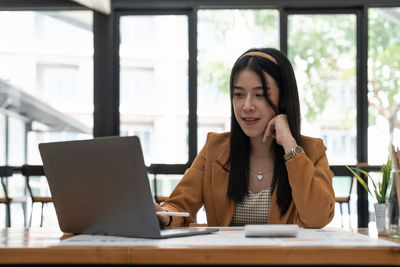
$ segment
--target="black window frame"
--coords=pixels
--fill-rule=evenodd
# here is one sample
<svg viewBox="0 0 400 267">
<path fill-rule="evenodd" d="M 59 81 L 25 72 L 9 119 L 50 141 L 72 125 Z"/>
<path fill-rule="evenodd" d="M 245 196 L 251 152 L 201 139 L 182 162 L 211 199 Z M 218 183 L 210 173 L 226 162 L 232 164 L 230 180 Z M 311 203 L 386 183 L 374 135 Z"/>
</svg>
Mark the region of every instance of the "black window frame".
<svg viewBox="0 0 400 267">
<path fill-rule="evenodd" d="M 368 162 L 368 103 L 367 92 L 368 26 L 368 8 L 391 7 L 400 7 L 398 0 L 356 0 L 352 1 L 308 0 L 297 1 L 287 0 L 197 0 L 112 0 L 111 15 L 105 15 L 95 11 L 93 13 L 94 53 L 94 122 L 93 135 L 97 137 L 102 136 L 119 135 L 119 17 L 124 14 L 142 14 L 146 13 L 163 14 L 183 13 L 188 15 L 189 45 L 189 90 L 188 94 L 189 102 L 189 161 L 185 164 L 159 164 L 150 166 L 149 171 L 155 174 L 183 174 L 185 170 L 193 161 L 197 153 L 197 61 L 197 10 L 202 9 L 256 9 L 260 8 L 277 9 L 280 15 L 280 48 L 283 52 L 287 53 L 287 23 L 288 15 L 296 13 L 311 14 L 308 12 L 325 12 L 334 14 L 351 12 L 357 14 L 357 157 L 357 161 L 361 163 Z M 69 0 L 0 0 L 0 11 L 7 11 L 30 10 L 34 11 L 45 10 L 87 10 L 89 9 Z M 367 192 L 358 184 L 357 188 L 358 200 L 358 227 L 366 227 L 368 223 L 368 201 Z M 343 165 L 332 165 L 331 170 L 338 176 L 352 176 Z M 368 171 L 379 170 L 379 166 L 367 167 Z"/>
</svg>

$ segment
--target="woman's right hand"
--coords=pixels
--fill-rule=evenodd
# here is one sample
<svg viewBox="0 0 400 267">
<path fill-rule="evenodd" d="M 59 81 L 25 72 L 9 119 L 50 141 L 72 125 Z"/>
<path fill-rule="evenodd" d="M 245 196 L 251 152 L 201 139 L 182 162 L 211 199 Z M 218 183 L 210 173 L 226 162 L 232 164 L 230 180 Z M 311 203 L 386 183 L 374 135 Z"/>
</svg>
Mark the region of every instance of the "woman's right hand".
<svg viewBox="0 0 400 267">
<path fill-rule="evenodd" d="M 171 219 L 172 219 L 171 216 L 160 214 L 162 215 L 157 215 L 159 222 L 161 228 L 169 226 Z M 161 206 L 156 203 L 154 203 L 155 209 L 157 211 L 165 211 Z"/>
<path fill-rule="evenodd" d="M 297 145 L 296 141 L 292 135 L 290 129 L 286 114 L 279 114 L 270 120 L 265 131 L 263 138 L 263 142 L 266 142 L 267 138 L 267 137 L 271 137 L 275 139 L 278 144 L 282 146 L 285 150 L 285 153 L 288 153 L 291 148 Z"/>
</svg>

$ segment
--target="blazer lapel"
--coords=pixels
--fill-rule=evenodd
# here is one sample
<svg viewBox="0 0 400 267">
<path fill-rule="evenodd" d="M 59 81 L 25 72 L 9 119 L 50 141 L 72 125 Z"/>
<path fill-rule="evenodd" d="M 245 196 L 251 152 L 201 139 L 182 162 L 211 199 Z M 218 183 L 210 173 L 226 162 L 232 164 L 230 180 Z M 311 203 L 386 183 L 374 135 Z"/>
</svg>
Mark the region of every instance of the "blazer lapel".
<svg viewBox="0 0 400 267">
<path fill-rule="evenodd" d="M 268 224 L 276 224 L 280 223 L 280 219 L 279 221 L 280 215 L 280 211 L 278 206 L 276 203 L 277 199 L 277 195 L 276 190 L 277 192 L 276 188 L 272 193 L 270 205 L 270 209 L 268 219 Z"/>
<path fill-rule="evenodd" d="M 229 143 L 220 151 L 216 151 L 217 155 L 216 160 L 212 164 L 212 179 L 211 184 L 213 201 L 214 203 L 216 220 L 219 225 L 225 226 L 229 226 L 233 217 L 235 209 L 235 203 L 227 198 L 226 194 L 227 194 L 228 185 L 229 177 L 229 171 L 224 165 L 227 160 L 229 153 Z"/>
</svg>

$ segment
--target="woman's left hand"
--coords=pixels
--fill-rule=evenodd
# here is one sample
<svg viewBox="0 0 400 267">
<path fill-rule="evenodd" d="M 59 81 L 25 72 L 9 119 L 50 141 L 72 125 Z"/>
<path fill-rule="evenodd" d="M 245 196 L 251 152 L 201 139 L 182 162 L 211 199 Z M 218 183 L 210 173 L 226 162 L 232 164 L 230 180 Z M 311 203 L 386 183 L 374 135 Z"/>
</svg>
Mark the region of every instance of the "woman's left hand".
<svg viewBox="0 0 400 267">
<path fill-rule="evenodd" d="M 289 125 L 287 120 L 287 116 L 284 114 L 279 114 L 270 120 L 265 131 L 263 138 L 263 142 L 266 142 L 267 138 L 270 137 L 274 138 L 278 144 L 284 147 L 286 153 L 293 147 L 297 145 L 297 144 L 294 138 L 291 133 Z"/>
</svg>

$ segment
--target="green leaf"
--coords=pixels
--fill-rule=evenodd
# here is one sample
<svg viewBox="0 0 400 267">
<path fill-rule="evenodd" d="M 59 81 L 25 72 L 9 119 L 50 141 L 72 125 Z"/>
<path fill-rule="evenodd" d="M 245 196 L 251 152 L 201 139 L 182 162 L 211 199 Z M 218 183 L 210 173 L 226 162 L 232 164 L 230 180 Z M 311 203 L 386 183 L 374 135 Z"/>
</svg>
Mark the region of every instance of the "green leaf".
<svg viewBox="0 0 400 267">
<path fill-rule="evenodd" d="M 376 190 L 377 188 L 377 187 L 374 181 L 368 172 L 365 171 L 361 169 L 357 168 L 353 167 L 355 168 L 350 168 L 356 171 L 360 172 L 366 176 L 369 177 L 369 178 L 371 181 L 373 185 L 373 189 Z M 361 176 L 360 178 L 364 183 L 365 184 L 364 180 L 362 180 Z M 373 194 L 371 193 L 370 193 L 371 195 Z M 366 186 L 368 187 L 367 184 Z"/>
<path fill-rule="evenodd" d="M 374 197 L 367 185 L 364 181 L 354 170 L 362 172 L 362 173 L 368 175 L 366 176 L 370 177 L 368 173 L 360 169 L 356 168 L 351 168 L 348 166 L 345 167 L 348 168 L 353 174 L 357 179 L 358 181 L 372 197 Z"/>
<path fill-rule="evenodd" d="M 385 203 L 386 197 L 386 192 L 389 184 L 392 165 L 392 161 L 390 155 L 389 156 L 387 162 L 387 163 L 382 165 L 381 168 L 382 178 L 382 182 L 375 183 L 373 178 L 370 175 L 370 174 L 363 170 L 358 168 L 346 166 L 353 174 L 357 179 L 360 184 L 365 188 L 372 197 L 374 197 L 372 193 L 370 192 L 373 191 L 375 195 L 375 197 L 378 203 Z M 372 190 L 371 189 L 360 176 L 356 172 L 362 173 L 363 174 L 368 177 L 371 181 L 373 186 Z"/>
<path fill-rule="evenodd" d="M 382 176 L 382 183 L 380 189 L 380 193 L 383 199 L 383 203 L 385 201 L 385 197 L 387 189 L 389 184 L 392 165 L 392 163 L 391 156 L 389 155 L 388 159 L 386 164 L 383 164 L 381 168 Z"/>
<path fill-rule="evenodd" d="M 378 203 L 385 203 L 385 196 L 381 195 L 379 191 L 375 190 L 376 200 L 377 198 Z"/>
</svg>

